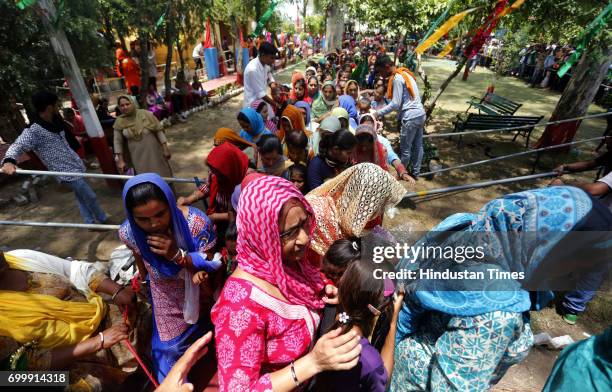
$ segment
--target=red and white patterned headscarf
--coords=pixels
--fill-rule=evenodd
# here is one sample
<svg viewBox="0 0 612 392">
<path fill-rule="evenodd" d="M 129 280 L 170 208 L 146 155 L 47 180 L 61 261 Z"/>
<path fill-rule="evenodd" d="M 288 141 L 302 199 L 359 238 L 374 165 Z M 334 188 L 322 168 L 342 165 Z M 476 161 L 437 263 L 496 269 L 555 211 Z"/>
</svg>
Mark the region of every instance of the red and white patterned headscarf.
<svg viewBox="0 0 612 392">
<path fill-rule="evenodd" d="M 299 269 L 285 265 L 282 260 L 279 220 L 279 214 L 284 204 L 291 199 L 297 199 L 302 205 L 311 220 L 311 236 L 314 229 L 314 213 L 311 207 L 304 197 L 291 182 L 276 176 L 266 176 L 251 181 L 240 194 L 240 206 L 237 217 L 238 238 L 237 243 L 237 258 L 240 268 L 247 272 L 276 286 L 289 302 L 305 306 L 313 310 L 322 308 L 324 304 L 321 297 L 324 284 L 319 271 L 315 265 L 305 258 L 299 264 Z"/>
</svg>

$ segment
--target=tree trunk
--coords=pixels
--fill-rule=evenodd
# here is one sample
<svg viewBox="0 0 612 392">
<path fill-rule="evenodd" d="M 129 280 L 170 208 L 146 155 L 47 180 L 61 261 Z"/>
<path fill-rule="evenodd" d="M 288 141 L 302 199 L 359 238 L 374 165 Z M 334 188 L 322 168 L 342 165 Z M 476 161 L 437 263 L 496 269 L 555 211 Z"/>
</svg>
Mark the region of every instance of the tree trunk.
<svg viewBox="0 0 612 392">
<path fill-rule="evenodd" d="M 237 80 L 240 84 L 242 81 L 242 76 L 243 50 L 240 39 L 240 27 L 237 22 L 235 17 L 231 15 L 231 23 L 233 28 L 235 32 L 234 47 L 234 52 L 235 58 L 234 62 L 237 76 Z"/>
<path fill-rule="evenodd" d="M 255 3 L 255 23 L 258 23 L 262 15 L 261 14 L 261 6 L 262 0 L 256 0 Z"/>
<path fill-rule="evenodd" d="M 398 55 L 400 47 L 400 43 L 401 45 L 404 41 L 407 35 L 407 31 L 400 36 L 400 38 L 397 43 L 394 59 L 394 65 L 397 65 Z"/>
<path fill-rule="evenodd" d="M 304 25 L 303 31 L 305 31 L 305 20 L 307 11 L 308 1 L 309 0 L 303 0 L 303 8 L 302 13 L 303 27 Z"/>
<path fill-rule="evenodd" d="M 417 73 L 423 81 L 424 85 L 423 93 L 421 98 L 421 102 L 427 102 L 431 95 L 431 84 L 428 79 L 428 77 L 425 71 L 422 67 L 422 56 L 418 54 L 416 56 L 417 61 L 416 70 Z"/>
<path fill-rule="evenodd" d="M 593 47 L 597 45 L 591 44 L 586 50 L 578 64 L 573 70 L 573 74 L 557 105 L 552 114 L 549 121 L 555 121 L 583 116 L 587 114 L 588 107 L 592 102 L 603 80 L 607 74 L 609 66 L 612 62 L 612 45 L 608 45 L 599 55 L 594 55 Z M 571 142 L 582 120 L 577 120 L 548 126 L 534 147 L 538 148 Z"/>
<path fill-rule="evenodd" d="M 226 58 L 225 53 L 222 47 L 222 41 L 220 31 L 219 22 L 213 20 L 213 28 L 215 40 L 215 46 L 218 52 L 219 68 L 222 73 L 227 77 L 228 73 Z"/>
<path fill-rule="evenodd" d="M 272 36 L 273 42 L 274 44 L 277 48 L 281 46 L 278 38 L 278 34 L 277 34 L 276 30 L 269 30 Z"/>
<path fill-rule="evenodd" d="M 326 52 L 332 52 L 336 50 L 336 48 L 341 48 L 344 25 L 343 17 L 344 17 L 343 11 L 341 5 L 337 0 L 333 0 L 327 11 L 326 36 Z"/>
<path fill-rule="evenodd" d="M 104 24 L 103 33 L 104 37 L 107 42 L 109 48 L 115 48 L 115 40 L 113 34 L 112 25 L 109 17 L 107 15 L 104 19 L 103 24 Z"/>
<path fill-rule="evenodd" d="M 467 81 L 469 74 L 469 68 L 470 68 L 469 64 L 465 67 L 464 72 L 462 77 L 462 81 Z"/>
<path fill-rule="evenodd" d="M 467 62 L 467 58 L 464 57 L 457 66 L 457 67 L 449 77 L 442 83 L 431 102 L 426 105 L 426 114 L 427 118 L 429 118 L 435 107 L 437 101 L 442 94 L 451 82 L 460 72 L 462 68 Z"/>
<path fill-rule="evenodd" d="M 177 34 L 176 39 L 176 46 L 178 53 L 180 66 L 180 70 L 184 72 L 186 68 L 185 62 L 182 50 L 180 40 L 180 38 Z"/>
<path fill-rule="evenodd" d="M 123 50 L 124 50 L 126 54 L 128 51 L 127 42 L 126 44 L 125 36 L 122 34 L 117 30 L 117 35 L 121 44 Z"/>
<path fill-rule="evenodd" d="M 148 90 L 149 68 L 148 54 L 149 50 L 149 38 L 147 34 L 142 32 L 139 34 L 140 48 L 140 52 L 139 59 L 140 65 L 141 83 L 139 102 L 141 108 L 146 108 L 146 98 Z"/>
<path fill-rule="evenodd" d="M 165 63 L 164 78 L 164 83 L 166 96 L 169 97 L 171 90 L 171 70 L 173 54 L 174 30 L 174 20 L 173 16 L 171 12 L 169 12 L 167 20 L 165 38 L 165 43 L 167 50 L 167 54 Z"/>
</svg>

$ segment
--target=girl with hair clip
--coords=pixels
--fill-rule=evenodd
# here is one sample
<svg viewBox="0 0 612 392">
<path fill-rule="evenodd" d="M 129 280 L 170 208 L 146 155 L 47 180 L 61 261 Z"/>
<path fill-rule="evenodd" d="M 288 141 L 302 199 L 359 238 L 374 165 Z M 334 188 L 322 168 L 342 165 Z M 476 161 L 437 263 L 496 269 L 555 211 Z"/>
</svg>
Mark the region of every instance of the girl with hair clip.
<svg viewBox="0 0 612 392">
<path fill-rule="evenodd" d="M 349 370 L 343 371 L 324 372 L 317 377 L 313 390 L 318 392 L 335 391 L 357 392 L 361 391 L 384 392 L 392 374 L 394 362 L 394 352 L 397 318 L 404 296 L 403 287 L 399 287 L 397 294 L 392 280 L 383 278 L 383 272 L 393 271 L 392 265 L 387 262 L 375 264 L 368 260 L 357 259 L 350 263 L 339 282 L 338 293 L 339 303 L 338 308 L 339 312 L 336 319 L 330 330 L 340 327 L 344 333 L 354 331 L 361 337 L 360 342 L 362 349 L 358 365 Z M 384 314 L 391 317 L 390 329 L 380 352 L 370 343 L 377 321 Z"/>
</svg>

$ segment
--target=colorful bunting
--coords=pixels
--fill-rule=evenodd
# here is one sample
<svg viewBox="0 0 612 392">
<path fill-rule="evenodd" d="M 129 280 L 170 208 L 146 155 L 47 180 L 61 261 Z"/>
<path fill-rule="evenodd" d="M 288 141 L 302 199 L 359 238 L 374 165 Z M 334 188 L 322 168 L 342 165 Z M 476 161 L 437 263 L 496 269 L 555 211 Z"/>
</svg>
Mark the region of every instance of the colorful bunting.
<svg viewBox="0 0 612 392">
<path fill-rule="evenodd" d="M 163 12 L 158 19 L 155 25 L 156 29 L 159 29 L 163 24 L 165 20 L 166 12 Z"/>
<path fill-rule="evenodd" d="M 559 67 L 557 74 L 559 78 L 563 77 L 575 63 L 577 63 L 589 42 L 606 24 L 612 13 L 612 3 L 609 3 L 607 7 L 588 25 L 581 35 L 581 39 L 575 50 L 564 64 Z"/>
<path fill-rule="evenodd" d="M 21 1 L 17 2 L 16 7 L 21 10 L 23 10 L 37 3 L 37 0 L 19 0 Z"/>
<path fill-rule="evenodd" d="M 263 30 L 265 23 L 269 20 L 278 4 L 278 0 L 272 0 L 269 7 L 267 9 L 262 16 L 258 22 L 253 34 L 256 37 L 260 35 Z"/>
<path fill-rule="evenodd" d="M 456 0 L 450 0 L 445 10 L 431 25 L 425 35 L 421 39 L 419 43 L 427 39 L 434 31 L 438 26 L 442 22 L 447 19 L 449 13 L 451 8 L 454 4 Z M 415 71 L 416 65 L 414 59 L 415 51 L 409 53 L 406 59 L 406 63 L 408 68 Z"/>
<path fill-rule="evenodd" d="M 513 4 L 505 9 L 500 13 L 499 18 L 503 17 L 512 12 L 513 12 L 519 8 L 526 0 L 516 0 Z"/>
<path fill-rule="evenodd" d="M 212 44 L 211 33 L 210 18 L 207 18 L 206 23 L 205 35 L 205 39 L 203 44 L 204 48 L 212 48 L 213 46 Z"/>
<path fill-rule="evenodd" d="M 415 51 L 418 54 L 422 54 L 426 50 L 436 43 L 441 38 L 445 35 L 470 13 L 481 7 L 475 7 L 462 12 L 455 15 L 450 18 L 437 30 L 429 37 L 424 41 L 419 44 Z"/>
<path fill-rule="evenodd" d="M 437 56 L 439 58 L 443 58 L 454 49 L 458 41 L 458 39 L 454 39 L 450 41 L 449 41 L 447 45 L 444 48 Z"/>
</svg>

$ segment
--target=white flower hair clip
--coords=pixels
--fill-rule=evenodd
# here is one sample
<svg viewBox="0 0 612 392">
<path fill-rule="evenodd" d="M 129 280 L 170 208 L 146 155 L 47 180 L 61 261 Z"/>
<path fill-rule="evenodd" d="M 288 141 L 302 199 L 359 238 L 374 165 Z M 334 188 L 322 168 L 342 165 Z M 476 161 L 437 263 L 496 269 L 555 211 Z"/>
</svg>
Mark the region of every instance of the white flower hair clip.
<svg viewBox="0 0 612 392">
<path fill-rule="evenodd" d="M 345 312 L 343 312 L 339 314 L 339 322 L 342 324 L 347 324 L 350 319 L 350 316 Z"/>
</svg>

